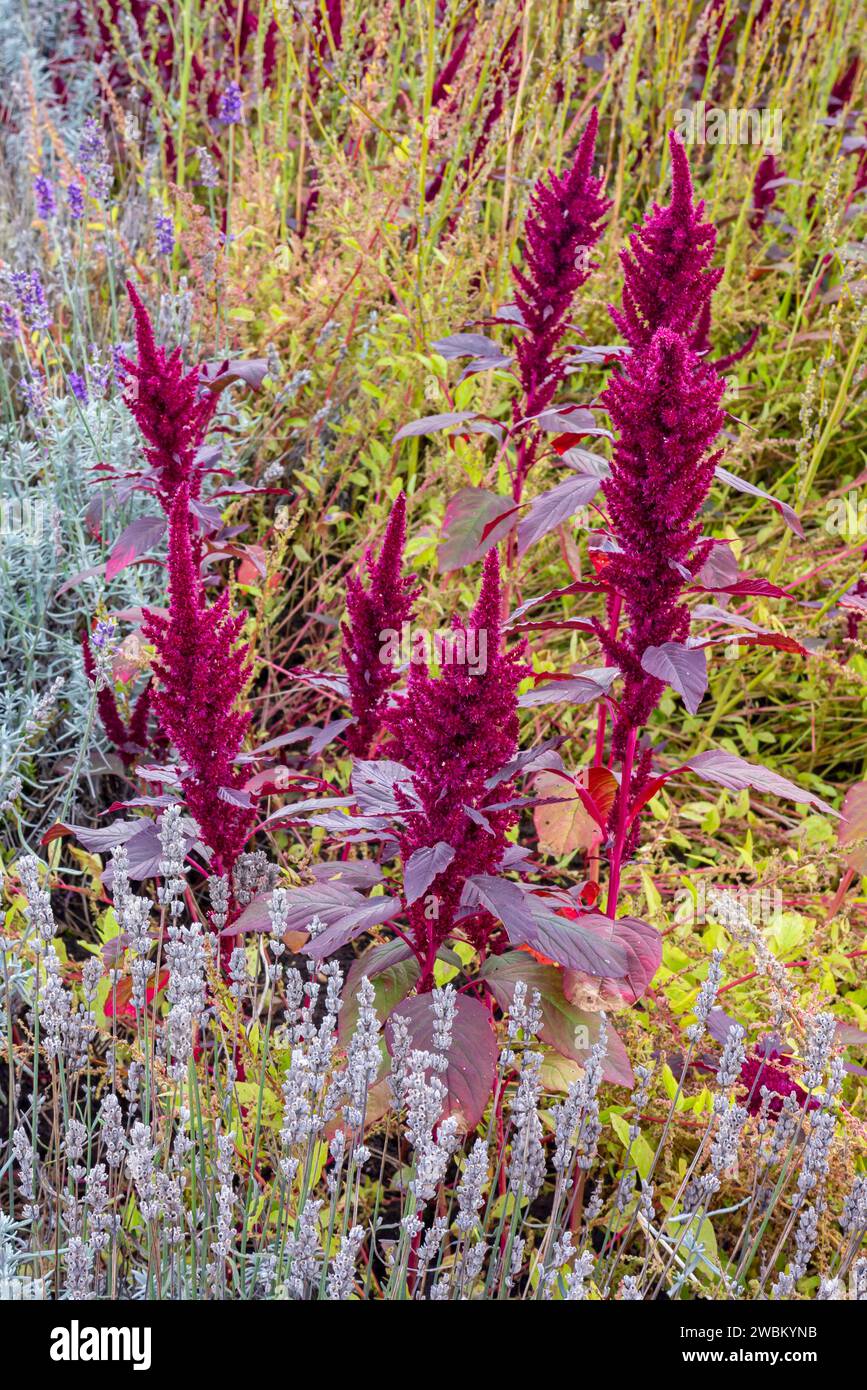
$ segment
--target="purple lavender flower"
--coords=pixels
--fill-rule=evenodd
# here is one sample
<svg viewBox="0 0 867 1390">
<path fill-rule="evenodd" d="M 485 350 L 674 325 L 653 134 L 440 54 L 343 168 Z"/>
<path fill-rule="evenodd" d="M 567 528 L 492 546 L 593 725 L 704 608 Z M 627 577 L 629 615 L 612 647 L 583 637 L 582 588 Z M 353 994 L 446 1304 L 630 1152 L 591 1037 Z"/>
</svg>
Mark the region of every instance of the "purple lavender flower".
<svg viewBox="0 0 867 1390">
<path fill-rule="evenodd" d="M 87 376 L 93 393 L 99 397 L 105 397 L 111 377 L 111 369 L 108 364 L 103 361 L 99 348 L 96 344 L 90 344 L 90 359 L 87 365 Z"/>
<path fill-rule="evenodd" d="M 173 253 L 175 244 L 173 219 L 168 215 L 160 213 L 155 217 L 155 235 L 157 252 L 161 255 L 169 257 Z"/>
<path fill-rule="evenodd" d="M 32 328 L 46 332 L 51 328 L 52 320 L 41 281 L 37 272 L 13 272 L 9 278 L 18 296 L 25 322 Z"/>
<path fill-rule="evenodd" d="M 81 374 L 71 370 L 68 374 L 68 384 L 73 395 L 81 404 L 86 405 L 88 402 L 88 395 L 86 383 L 84 378 Z"/>
<path fill-rule="evenodd" d="M 18 316 L 13 307 L 7 300 L 0 302 L 0 333 L 3 336 L 15 337 L 20 331 L 20 322 Z"/>
<path fill-rule="evenodd" d="M 44 379 L 38 371 L 34 370 L 30 376 L 23 378 L 19 385 L 19 391 L 25 403 L 26 408 L 30 414 L 36 415 L 44 413 L 46 396 Z"/>
<path fill-rule="evenodd" d="M 66 189 L 67 203 L 71 219 L 75 221 L 80 220 L 85 216 L 85 199 L 83 190 L 77 182 L 71 182 Z"/>
<path fill-rule="evenodd" d="M 53 185 L 50 180 L 43 175 L 38 175 L 33 182 L 33 190 L 37 216 L 46 222 L 56 216 L 57 206 Z"/>
<path fill-rule="evenodd" d="M 111 350 L 112 367 L 115 384 L 118 390 L 123 391 L 129 379 L 129 374 L 124 364 L 126 359 L 126 351 L 127 345 L 122 342 L 113 346 Z"/>
<path fill-rule="evenodd" d="M 200 182 L 203 187 L 210 189 L 216 188 L 219 183 L 219 175 L 211 153 L 205 146 L 198 146 L 197 151 L 200 174 Z"/>
<path fill-rule="evenodd" d="M 106 140 L 103 131 L 95 119 L 91 117 L 85 123 L 78 149 L 78 159 L 80 167 L 89 177 L 91 187 L 97 198 L 102 199 L 109 193 L 113 177 Z"/>
<path fill-rule="evenodd" d="M 226 87 L 221 95 L 218 112 L 218 119 L 222 124 L 229 125 L 241 123 L 243 119 L 243 106 L 241 89 L 237 81 L 231 81 Z"/>
</svg>

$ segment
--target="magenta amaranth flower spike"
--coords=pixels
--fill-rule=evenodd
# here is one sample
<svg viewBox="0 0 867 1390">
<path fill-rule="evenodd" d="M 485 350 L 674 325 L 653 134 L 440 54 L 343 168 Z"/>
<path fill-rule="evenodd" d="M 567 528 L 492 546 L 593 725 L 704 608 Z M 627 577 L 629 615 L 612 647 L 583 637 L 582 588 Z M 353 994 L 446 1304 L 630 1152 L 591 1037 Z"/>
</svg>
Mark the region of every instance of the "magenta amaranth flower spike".
<svg viewBox="0 0 867 1390">
<path fill-rule="evenodd" d="M 444 662 L 438 679 L 422 664 L 411 665 L 407 690 L 385 722 L 395 735 L 395 754 L 411 772 L 422 811 L 408 816 L 399 843 L 404 866 L 416 850 L 444 843 L 455 851 L 452 861 L 429 888 L 437 903 L 437 914 L 430 916 L 427 897 L 407 906 L 411 933 L 423 965 L 420 989 L 431 988 L 436 950 L 453 928 L 465 881 L 470 875 L 495 873 L 505 846 L 507 830 L 516 822 L 516 811 L 489 809 L 511 799 L 511 785 L 502 783 L 490 790 L 485 783 L 514 757 L 518 736 L 516 689 L 527 671 L 520 662 L 523 646 L 507 654 L 502 650 L 500 574 L 495 549 L 487 554 L 479 599 L 465 627 L 455 619 L 452 628 L 457 641 L 451 655 L 464 654 L 464 661 Z M 473 918 L 460 920 L 462 929 L 481 942 L 496 922 L 482 911 Z"/>
<path fill-rule="evenodd" d="M 145 307 L 133 284 L 127 281 L 127 289 L 133 308 L 138 359 L 135 363 L 122 356 L 121 363 L 131 379 L 127 387 L 125 400 L 149 445 L 145 452 L 152 469 L 154 487 L 161 505 L 167 514 L 172 511 L 177 491 L 185 485 L 190 499 L 198 499 L 204 471 L 195 459 L 207 432 L 216 404 L 215 393 L 200 390 L 198 367 L 185 375 L 179 348 L 170 354 L 156 344 L 152 323 Z"/>
<path fill-rule="evenodd" d="M 625 685 L 614 733 L 614 752 L 621 754 L 626 733 L 644 724 L 658 701 L 664 684 L 642 669 L 641 658 L 647 647 L 685 640 L 689 630 L 689 612 L 678 600 L 690 571 L 701 559 L 699 512 L 711 485 L 720 454 L 708 452 L 725 419 L 718 405 L 725 386 L 717 371 L 697 357 L 679 334 L 661 327 L 646 349 L 632 353 L 623 370 L 614 375 L 600 400 L 609 412 L 617 438 L 609 477 L 603 484 L 612 534 L 620 549 L 607 555 L 604 576 L 614 592 L 622 597 L 627 626 L 622 639 L 599 629 L 606 655 L 623 670 Z"/>
<path fill-rule="evenodd" d="M 671 132 L 668 139 L 672 158 L 671 202 L 665 208 L 655 204 L 642 225 L 631 235 L 629 248 L 620 252 L 625 276 L 622 309 L 608 308 L 614 324 L 633 349 L 647 346 L 657 329 L 663 326 L 684 335 L 698 352 L 706 349 L 710 300 L 722 276 L 723 268 L 711 268 L 717 232 L 711 223 L 703 221 L 704 202 L 694 203 L 692 182 L 685 148 L 678 134 Z"/>
<path fill-rule="evenodd" d="M 570 170 L 562 178 L 549 171 L 549 187 L 542 178 L 535 185 L 525 225 L 525 270 L 514 267 L 512 272 L 518 291 L 515 297 L 526 329 L 518 338 L 516 357 L 523 393 L 521 408 L 524 417 L 536 415 L 548 406 L 565 375 L 566 359 L 556 353 L 575 293 L 585 283 L 594 267 L 588 255 L 602 234 L 602 220 L 611 205 L 602 193 L 602 180 L 592 176 L 599 114 L 593 109 Z"/>
<path fill-rule="evenodd" d="M 190 535 L 189 494 L 185 484 L 178 489 L 170 516 L 168 556 L 170 601 L 168 616 L 147 612 L 142 625 L 146 639 L 153 642 L 158 653 L 153 667 L 159 683 L 151 699 L 162 730 L 183 759 L 181 783 L 187 807 L 201 829 L 202 839 L 213 850 L 212 873 L 227 873 L 244 846 L 255 816 L 239 794 L 242 781 L 234 766 L 251 716 L 236 707 L 250 674 L 246 645 L 237 645 L 244 617 L 229 614 L 229 594 L 225 591 L 212 606 L 206 603 L 199 570 L 198 545 Z"/>
<path fill-rule="evenodd" d="M 384 658 L 384 632 L 391 630 L 399 634 L 403 624 L 410 619 L 413 601 L 419 591 L 401 576 L 406 529 L 406 496 L 401 491 L 394 505 L 378 557 L 374 561 L 372 550 L 366 551 L 365 562 L 368 579 L 367 588 L 360 577 L 350 576 L 347 580 L 347 601 L 348 621 L 342 624 L 342 657 L 349 681 L 352 713 L 355 721 L 347 731 L 346 740 L 350 751 L 357 757 L 367 757 L 381 725 L 389 690 L 396 682 L 399 674 L 389 660 Z"/>
</svg>

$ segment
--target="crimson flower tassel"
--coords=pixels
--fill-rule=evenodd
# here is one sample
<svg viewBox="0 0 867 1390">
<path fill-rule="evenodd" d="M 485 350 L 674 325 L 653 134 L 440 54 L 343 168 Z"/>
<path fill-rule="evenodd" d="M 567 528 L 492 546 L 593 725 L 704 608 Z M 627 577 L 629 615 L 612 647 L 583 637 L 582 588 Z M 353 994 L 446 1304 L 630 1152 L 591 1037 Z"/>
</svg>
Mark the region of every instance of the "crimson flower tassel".
<svg viewBox="0 0 867 1390">
<path fill-rule="evenodd" d="M 367 757 L 381 726 L 390 690 L 397 680 L 399 673 L 386 655 L 385 634 L 390 631 L 398 633 L 411 616 L 413 602 L 418 592 L 401 574 L 406 532 L 406 496 L 401 491 L 394 505 L 378 557 L 374 560 L 371 548 L 366 553 L 367 588 L 360 577 L 350 576 L 347 580 L 347 601 L 348 621 L 342 624 L 342 657 L 349 681 L 351 710 L 355 721 L 347 730 L 346 741 L 350 752 L 356 757 Z"/>
<path fill-rule="evenodd" d="M 602 220 L 612 204 L 602 194 L 602 181 L 592 175 L 599 116 L 593 109 L 569 172 L 560 178 L 549 170 L 549 187 L 543 178 L 536 183 L 525 224 L 525 270 L 513 267 L 512 274 L 517 287 L 516 299 L 526 331 L 518 338 L 516 357 L 524 396 L 523 415 L 534 416 L 549 405 L 560 382 L 564 379 L 567 358 L 556 353 L 576 291 L 587 281 L 594 266 L 588 255 L 602 234 Z"/>
<path fill-rule="evenodd" d="M 665 208 L 655 204 L 642 225 L 631 235 L 629 248 L 620 252 L 625 277 L 621 310 L 608 306 L 613 322 L 631 347 L 636 350 L 646 347 L 659 327 L 666 327 L 685 336 L 696 351 L 706 351 L 710 300 L 723 274 L 723 268 L 711 268 L 717 234 L 712 223 L 703 221 L 704 201 L 694 202 L 691 175 L 683 142 L 674 131 L 668 135 L 672 161 L 671 201 Z"/>
<path fill-rule="evenodd" d="M 139 753 L 148 747 L 148 721 L 151 697 L 151 681 L 147 682 L 137 698 L 127 722 L 121 715 L 114 692 L 107 684 L 97 690 L 97 709 L 104 731 L 118 753 L 125 768 L 130 768 Z M 85 629 L 81 637 L 83 662 L 86 675 L 92 682 L 96 680 L 97 672 L 89 635 Z"/>
<path fill-rule="evenodd" d="M 249 722 L 250 714 L 236 708 L 250 674 L 246 645 L 237 645 L 244 618 L 230 615 L 228 591 L 213 604 L 207 605 L 199 571 L 198 545 L 190 535 L 188 488 L 185 483 L 178 489 L 170 515 L 168 555 L 170 604 L 167 616 L 147 611 L 143 623 L 144 636 L 156 646 L 154 669 L 158 683 L 151 700 L 161 728 L 182 757 L 181 784 L 187 808 L 200 828 L 202 839 L 213 852 L 212 873 L 228 873 L 243 848 L 255 818 L 241 791 L 243 779 L 234 768 Z"/>
<path fill-rule="evenodd" d="M 684 641 L 689 631 L 689 612 L 678 600 L 690 574 L 704 559 L 698 515 L 708 493 L 721 452 L 708 453 L 725 420 L 719 405 L 725 384 L 712 367 L 700 360 L 676 332 L 659 328 L 645 351 L 631 355 L 624 370 L 613 377 L 602 397 L 617 436 L 610 476 L 603 484 L 612 533 L 620 549 L 606 556 L 605 579 L 622 598 L 627 627 L 622 639 L 599 629 L 606 655 L 624 672 L 625 687 L 615 728 L 615 752 L 620 752 L 625 731 L 643 726 L 657 703 L 664 684 L 643 670 L 640 662 L 647 647 Z"/>
<path fill-rule="evenodd" d="M 419 989 L 431 989 L 436 951 L 453 929 L 467 877 L 496 872 L 506 844 L 506 833 L 518 818 L 514 809 L 491 809 L 511 799 L 512 788 L 507 778 L 492 788 L 487 783 L 514 758 L 518 741 L 517 686 L 528 671 L 520 662 L 524 644 L 507 654 L 503 649 L 500 612 L 501 592 L 498 556 L 495 550 L 487 554 L 479 598 L 466 626 L 454 620 L 452 656 L 464 659 L 443 661 L 441 675 L 436 679 L 423 663 L 411 665 L 407 688 L 387 722 L 395 737 L 395 755 L 409 768 L 421 810 L 413 809 L 398 840 L 403 867 L 417 850 L 443 845 L 454 851 L 452 859 L 434 879 L 423 899 L 406 905 L 411 934 L 423 968 Z M 482 910 L 471 917 L 461 917 L 461 929 L 480 946 L 497 922 Z"/>
<path fill-rule="evenodd" d="M 163 510 L 169 515 L 179 488 L 185 486 L 191 499 L 198 499 L 204 471 L 197 458 L 215 410 L 216 394 L 201 390 L 198 367 L 184 374 L 179 348 L 170 354 L 156 343 L 152 324 L 146 309 L 133 284 L 128 281 L 127 290 L 133 307 L 138 361 L 121 358 L 131 378 L 125 400 L 149 445 L 144 452 L 151 466 L 153 486 Z"/>
</svg>

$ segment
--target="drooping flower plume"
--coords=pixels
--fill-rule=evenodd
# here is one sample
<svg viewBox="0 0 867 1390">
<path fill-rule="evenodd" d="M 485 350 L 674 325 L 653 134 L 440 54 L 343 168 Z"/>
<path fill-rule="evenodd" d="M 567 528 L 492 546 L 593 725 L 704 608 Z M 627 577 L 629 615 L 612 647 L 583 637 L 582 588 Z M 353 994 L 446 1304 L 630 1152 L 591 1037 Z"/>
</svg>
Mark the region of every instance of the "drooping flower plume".
<svg viewBox="0 0 867 1390">
<path fill-rule="evenodd" d="M 406 529 L 406 496 L 401 492 L 395 502 L 377 559 L 369 549 L 365 557 L 367 586 L 360 577 L 352 575 L 347 578 L 347 621 L 342 624 L 342 657 L 349 681 L 352 713 L 355 721 L 347 731 L 346 742 L 353 756 L 367 757 L 381 725 L 389 691 L 398 678 L 398 673 L 386 655 L 382 633 L 389 629 L 399 632 L 403 623 L 409 619 L 417 589 L 401 575 Z"/>
<path fill-rule="evenodd" d="M 711 268 L 717 233 L 713 225 L 703 220 L 704 201 L 695 202 L 687 155 L 681 138 L 672 131 L 668 136 L 672 162 L 671 202 L 663 208 L 656 203 L 640 227 L 631 235 L 629 247 L 621 252 L 624 280 L 622 307 L 608 309 L 617 328 L 633 349 L 646 348 L 658 328 L 664 327 L 682 334 L 697 351 L 706 351 L 710 300 L 722 276 L 723 268 Z"/>
<path fill-rule="evenodd" d="M 685 640 L 689 629 L 689 612 L 678 600 L 690 572 L 701 559 L 701 527 L 696 519 L 711 485 L 720 454 L 709 451 L 725 420 L 719 404 L 725 385 L 717 372 L 701 360 L 678 333 L 664 327 L 656 331 L 647 348 L 632 353 L 624 369 L 613 377 L 602 397 L 617 436 L 610 477 L 602 484 L 617 550 L 606 556 L 605 578 L 623 601 L 627 628 L 621 639 L 599 629 L 606 655 L 623 670 L 625 685 L 614 736 L 616 751 L 626 729 L 643 726 L 660 697 L 663 684 L 642 669 L 641 658 L 647 647 Z"/>
<path fill-rule="evenodd" d="M 151 681 L 146 684 L 137 698 L 127 721 L 121 715 L 114 692 L 107 683 L 97 682 L 97 669 L 89 635 L 86 629 L 81 635 L 84 670 L 89 680 L 97 685 L 97 708 L 100 720 L 107 736 L 114 745 L 125 767 L 130 767 L 139 753 L 148 747 L 148 722 L 151 704 Z"/>
<path fill-rule="evenodd" d="M 228 872 L 244 845 L 255 817 L 240 793 L 242 779 L 235 766 L 249 722 L 250 714 L 237 706 L 250 673 L 246 645 L 238 645 L 244 617 L 229 613 L 229 594 L 225 591 L 211 606 L 206 601 L 199 571 L 198 543 L 191 535 L 187 484 L 178 489 L 170 514 L 168 558 L 170 599 L 168 615 L 147 612 L 142 626 L 146 639 L 154 643 L 157 653 L 154 668 L 158 683 L 151 700 L 162 729 L 182 758 L 181 784 L 187 808 L 199 825 L 203 840 L 213 852 L 212 870 L 217 874 Z"/>
<path fill-rule="evenodd" d="M 527 672 L 520 662 L 523 647 L 504 652 L 500 614 L 501 590 L 497 552 L 487 553 L 480 595 L 465 628 L 456 618 L 452 630 L 464 637 L 465 648 L 485 657 L 473 675 L 467 662 L 446 663 L 437 678 L 422 664 L 412 664 L 406 692 L 386 720 L 395 737 L 395 754 L 410 771 L 422 811 L 408 816 L 400 840 L 400 851 L 404 866 L 415 851 L 443 843 L 456 852 L 446 869 L 433 882 L 429 891 L 436 895 L 437 913 L 431 919 L 423 899 L 407 908 L 416 948 L 427 947 L 427 964 L 421 987 L 429 988 L 436 949 L 453 928 L 465 880 L 472 875 L 494 873 L 505 848 L 506 834 L 517 818 L 514 809 L 489 809 L 510 800 L 511 788 L 506 782 L 489 789 L 486 783 L 514 757 L 518 742 L 517 686 Z M 463 919 L 462 928 L 472 935 L 474 925 L 480 937 L 495 923 L 482 912 L 475 921 Z"/>
</svg>

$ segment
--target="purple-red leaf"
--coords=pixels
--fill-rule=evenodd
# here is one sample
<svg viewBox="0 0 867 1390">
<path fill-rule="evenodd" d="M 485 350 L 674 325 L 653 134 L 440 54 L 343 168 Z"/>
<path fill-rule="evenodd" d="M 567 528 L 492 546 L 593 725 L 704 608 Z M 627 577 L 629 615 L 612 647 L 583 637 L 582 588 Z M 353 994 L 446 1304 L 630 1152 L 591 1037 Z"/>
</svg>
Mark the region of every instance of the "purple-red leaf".
<svg viewBox="0 0 867 1390">
<path fill-rule="evenodd" d="M 420 418 L 405 425 L 397 431 L 394 437 L 395 443 L 407 438 L 428 435 L 476 419 L 479 412 L 471 411 L 461 411 L 438 414 Z"/>
<path fill-rule="evenodd" d="M 443 573 L 477 562 L 514 527 L 517 510 L 510 499 L 477 487 L 463 487 L 447 502 L 443 523 L 443 537 L 438 554 L 438 570 Z"/>
<path fill-rule="evenodd" d="M 619 672 L 617 667 L 605 667 L 585 670 L 574 677 L 568 677 L 557 680 L 549 680 L 520 696 L 517 702 L 520 707 L 531 707 L 546 704 L 562 703 L 579 704 L 589 702 L 606 695 Z"/>
<path fill-rule="evenodd" d="M 411 905 L 424 895 L 436 877 L 446 869 L 454 859 L 456 851 L 452 846 L 443 841 L 439 841 L 433 846 L 420 848 L 414 851 L 406 863 L 404 870 L 404 891 L 407 904 Z"/>
<path fill-rule="evenodd" d="M 152 548 L 165 534 L 167 524 L 165 517 L 158 515 L 148 515 L 132 521 L 123 531 L 113 547 L 106 565 L 105 576 L 108 581 Z"/>
<path fill-rule="evenodd" d="M 445 1073 L 437 1073 L 444 1081 L 447 1091 L 440 1120 L 452 1115 L 458 1115 L 468 1131 L 472 1131 L 481 1120 L 493 1088 L 497 1061 L 497 1044 L 490 1022 L 490 1012 L 480 1001 L 469 996 L 458 994 L 455 998 L 455 1012 L 451 1043 L 446 1056 L 448 1065 Z M 390 1051 L 393 1045 L 392 1020 L 397 1014 L 406 1019 L 414 1050 L 432 1052 L 436 1018 L 431 994 L 427 993 L 404 1001 L 393 1010 L 386 1026 L 386 1041 Z"/>
<path fill-rule="evenodd" d="M 657 646 L 646 647 L 641 659 L 641 668 L 658 679 L 666 682 L 681 695 L 690 714 L 695 714 L 707 689 L 707 665 L 706 654 L 703 648 L 692 648 L 676 642 L 667 642 Z"/>
<path fill-rule="evenodd" d="M 804 538 L 804 530 L 799 518 L 791 507 L 753 484 L 733 474 L 721 466 L 716 466 L 715 471 L 716 478 L 730 486 L 737 491 L 769 501 L 780 514 L 792 531 L 802 539 Z"/>
<path fill-rule="evenodd" d="M 576 474 L 533 500 L 527 513 L 518 526 L 518 557 L 522 556 L 531 545 L 572 516 L 582 507 L 587 505 L 597 493 L 601 482 L 600 478 L 590 475 Z"/>
</svg>

